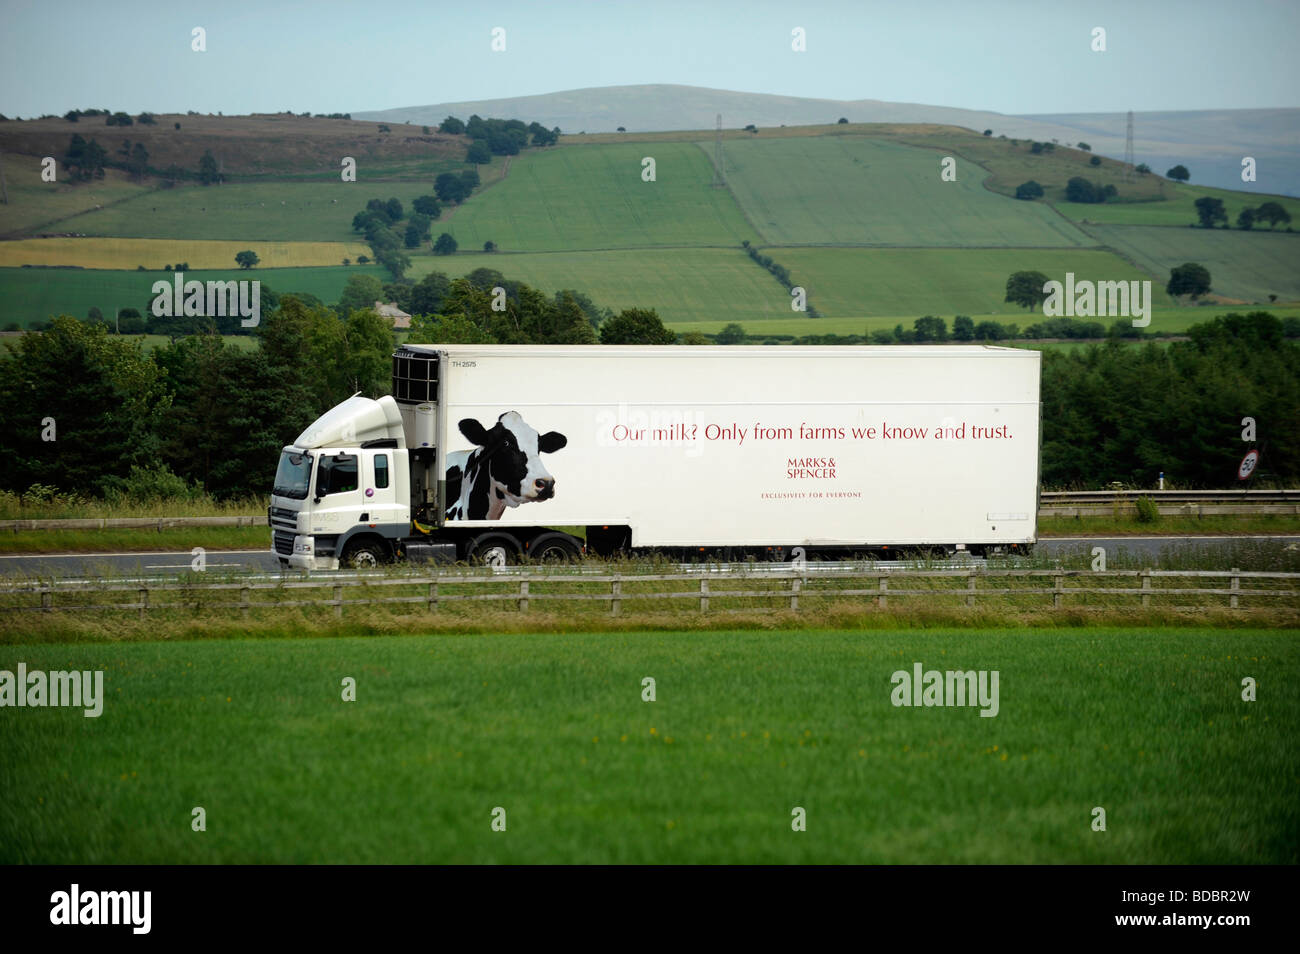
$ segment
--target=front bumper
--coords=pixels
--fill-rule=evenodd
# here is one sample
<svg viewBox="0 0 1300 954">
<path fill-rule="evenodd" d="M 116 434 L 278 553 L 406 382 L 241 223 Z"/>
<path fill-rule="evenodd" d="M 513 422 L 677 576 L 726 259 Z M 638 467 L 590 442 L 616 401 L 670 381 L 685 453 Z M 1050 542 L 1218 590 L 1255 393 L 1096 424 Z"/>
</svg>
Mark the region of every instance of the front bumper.
<svg viewBox="0 0 1300 954">
<path fill-rule="evenodd" d="M 291 547 L 286 547 L 286 542 L 283 537 L 275 541 L 273 546 L 277 556 L 291 568 L 301 570 L 337 570 L 339 566 L 337 555 L 332 552 L 322 554 L 317 552 L 317 543 L 311 535 L 294 535 Z"/>
</svg>

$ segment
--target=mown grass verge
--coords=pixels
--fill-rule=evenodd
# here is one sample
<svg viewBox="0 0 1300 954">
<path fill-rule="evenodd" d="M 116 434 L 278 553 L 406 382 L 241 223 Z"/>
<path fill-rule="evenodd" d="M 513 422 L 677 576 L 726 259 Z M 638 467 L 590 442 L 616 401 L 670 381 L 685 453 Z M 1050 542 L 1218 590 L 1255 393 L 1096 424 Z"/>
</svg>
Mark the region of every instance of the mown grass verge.
<svg viewBox="0 0 1300 954">
<path fill-rule="evenodd" d="M 65 707 L 12 710 L 0 724 L 0 863 L 876 863 L 1295 864 L 1300 810 L 1294 797 L 1300 696 L 1265 688 L 1293 685 L 1300 674 L 1295 634 L 1259 629 L 1133 627 L 1110 628 L 916 627 L 769 632 L 754 629 L 428 634 L 335 639 L 0 647 L 0 669 L 103 671 L 104 709 L 99 719 Z M 998 715 L 982 718 L 978 707 L 895 707 L 892 673 L 925 669 L 999 672 Z M 1243 677 L 1258 680 L 1258 702 L 1242 701 Z M 195 806 L 206 812 L 206 832 L 190 829 Z M 806 831 L 792 831 L 793 809 L 806 810 Z M 1106 831 L 1093 831 L 1094 808 L 1106 810 Z M 496 808 L 505 811 L 506 831 L 490 828 Z M 355 702 L 342 701 L 346 678 L 355 680 Z M 643 701 L 646 676 L 655 679 L 654 702 Z"/>
</svg>

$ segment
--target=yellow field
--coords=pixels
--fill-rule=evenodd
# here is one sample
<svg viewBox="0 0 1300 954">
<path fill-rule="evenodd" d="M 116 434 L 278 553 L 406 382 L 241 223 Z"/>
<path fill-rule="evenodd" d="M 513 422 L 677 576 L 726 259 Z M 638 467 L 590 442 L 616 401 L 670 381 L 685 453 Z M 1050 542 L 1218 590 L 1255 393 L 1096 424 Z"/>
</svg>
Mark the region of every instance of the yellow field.
<svg viewBox="0 0 1300 954">
<path fill-rule="evenodd" d="M 0 267 L 18 267 L 24 265 L 72 265 L 95 269 L 133 269 L 142 265 L 150 272 L 178 262 L 189 264 L 190 269 L 231 269 L 236 267 L 235 254 L 249 248 L 259 256 L 259 268 L 338 266 L 346 256 L 354 262 L 358 255 L 371 254 L 368 246 L 359 242 L 283 242 L 184 240 L 85 237 L 33 239 L 0 242 Z"/>
</svg>

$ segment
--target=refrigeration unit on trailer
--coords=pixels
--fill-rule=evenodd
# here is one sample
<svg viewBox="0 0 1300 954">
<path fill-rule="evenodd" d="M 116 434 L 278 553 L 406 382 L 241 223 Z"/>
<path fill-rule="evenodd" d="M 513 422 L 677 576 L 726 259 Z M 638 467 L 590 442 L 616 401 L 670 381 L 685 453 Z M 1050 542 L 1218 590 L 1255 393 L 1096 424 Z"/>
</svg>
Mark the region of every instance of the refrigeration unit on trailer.
<svg viewBox="0 0 1300 954">
<path fill-rule="evenodd" d="M 1038 494 L 1040 353 L 987 346 L 882 347 L 540 346 L 405 345 L 394 354 L 393 395 L 374 400 L 355 396 L 318 419 L 282 454 L 270 511 L 275 551 L 287 565 L 309 569 L 398 558 L 477 559 L 550 558 L 651 549 L 676 553 L 781 558 L 800 546 L 808 556 L 889 555 L 904 550 L 1024 551 L 1035 541 Z"/>
</svg>

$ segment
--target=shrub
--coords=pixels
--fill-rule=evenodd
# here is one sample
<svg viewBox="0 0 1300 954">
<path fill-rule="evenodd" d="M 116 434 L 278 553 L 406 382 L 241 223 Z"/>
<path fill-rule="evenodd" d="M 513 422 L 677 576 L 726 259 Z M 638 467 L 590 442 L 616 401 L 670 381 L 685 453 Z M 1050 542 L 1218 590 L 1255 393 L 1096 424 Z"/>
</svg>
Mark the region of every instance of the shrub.
<svg viewBox="0 0 1300 954">
<path fill-rule="evenodd" d="M 190 484 L 161 463 L 155 463 L 145 467 L 134 464 L 126 478 L 110 477 L 102 481 L 105 498 L 111 502 L 116 503 L 163 500 L 199 500 L 205 495 L 202 489 L 197 483 Z"/>
<path fill-rule="evenodd" d="M 1159 521 L 1160 516 L 1157 504 L 1150 498 L 1146 496 L 1137 498 L 1136 502 L 1137 518 L 1138 522 L 1152 524 Z"/>
</svg>

